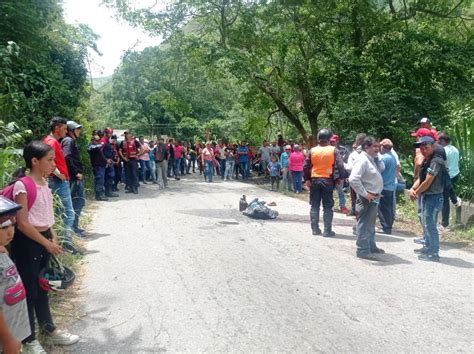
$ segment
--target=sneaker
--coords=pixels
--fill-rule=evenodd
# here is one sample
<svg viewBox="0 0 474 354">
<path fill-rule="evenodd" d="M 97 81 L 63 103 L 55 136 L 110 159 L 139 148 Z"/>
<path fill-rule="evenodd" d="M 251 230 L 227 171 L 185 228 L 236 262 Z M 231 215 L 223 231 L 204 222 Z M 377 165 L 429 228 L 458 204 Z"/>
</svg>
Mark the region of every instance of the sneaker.
<svg viewBox="0 0 474 354">
<path fill-rule="evenodd" d="M 321 235 L 322 233 L 321 229 L 317 228 L 318 229 L 313 229 L 312 231 L 312 235 L 318 236 L 316 235 Z"/>
<path fill-rule="evenodd" d="M 45 354 L 47 353 L 37 339 L 33 340 L 33 341 L 25 343 L 22 344 L 22 348 L 21 353 L 26 354 Z"/>
<path fill-rule="evenodd" d="M 457 201 L 454 205 L 457 207 L 461 207 L 462 206 L 462 202 L 461 198 L 457 197 Z"/>
<path fill-rule="evenodd" d="M 414 253 L 417 254 L 428 254 L 428 248 L 424 247 L 418 249 L 414 249 Z"/>
<path fill-rule="evenodd" d="M 349 212 L 349 210 L 345 207 L 341 207 L 340 210 L 340 212 L 347 215 Z"/>
<path fill-rule="evenodd" d="M 75 229 L 74 232 L 77 237 L 82 238 L 86 238 L 85 230 L 79 229 Z"/>
<path fill-rule="evenodd" d="M 379 254 L 385 254 L 385 251 L 383 249 L 376 247 L 370 251 L 372 252 L 370 253 Z"/>
<path fill-rule="evenodd" d="M 424 261 L 439 262 L 440 260 L 440 258 L 438 254 L 420 254 L 418 257 L 418 259 Z"/>
<path fill-rule="evenodd" d="M 413 239 L 413 242 L 417 244 L 423 244 L 421 245 L 425 244 L 425 242 L 424 237 L 419 237 L 421 238 L 417 238 Z"/>
<path fill-rule="evenodd" d="M 51 335 L 47 336 L 47 341 L 52 344 L 55 345 L 71 345 L 76 343 L 79 341 L 80 337 L 77 335 L 72 334 L 65 330 L 57 330 Z"/>
</svg>

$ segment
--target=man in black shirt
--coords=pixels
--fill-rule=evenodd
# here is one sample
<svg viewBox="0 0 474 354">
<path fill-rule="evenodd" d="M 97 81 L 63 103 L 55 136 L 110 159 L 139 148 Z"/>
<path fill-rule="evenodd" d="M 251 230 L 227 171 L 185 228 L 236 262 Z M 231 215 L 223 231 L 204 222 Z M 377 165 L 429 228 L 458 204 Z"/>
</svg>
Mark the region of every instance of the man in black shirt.
<svg viewBox="0 0 474 354">
<path fill-rule="evenodd" d="M 423 247 L 414 251 L 419 255 L 418 259 L 429 261 L 439 261 L 439 235 L 437 227 L 437 221 L 439 212 L 441 212 L 443 205 L 443 195 L 447 173 L 443 158 L 435 152 L 435 142 L 433 138 L 429 136 L 425 136 L 413 145 L 419 149 L 424 158 L 424 160 L 420 168 L 419 176 L 410 190 L 410 197 L 414 200 L 421 197 L 421 211 L 425 242 Z"/>
<path fill-rule="evenodd" d="M 105 173 L 107 162 L 103 152 L 102 147 L 101 139 L 98 133 L 99 132 L 95 132 L 87 149 L 89 153 L 95 179 L 95 190 L 96 194 L 95 198 L 99 201 L 107 201 L 108 199 L 105 195 Z"/>
<path fill-rule="evenodd" d="M 61 140 L 61 144 L 66 162 L 70 178 L 70 186 L 72 202 L 75 215 L 75 219 L 73 225 L 73 231 L 80 237 L 85 237 L 85 231 L 79 227 L 79 220 L 82 210 L 85 205 L 83 174 L 84 169 L 81 161 L 80 154 L 76 141 L 80 134 L 82 126 L 73 121 L 67 121 L 67 135 Z"/>
</svg>

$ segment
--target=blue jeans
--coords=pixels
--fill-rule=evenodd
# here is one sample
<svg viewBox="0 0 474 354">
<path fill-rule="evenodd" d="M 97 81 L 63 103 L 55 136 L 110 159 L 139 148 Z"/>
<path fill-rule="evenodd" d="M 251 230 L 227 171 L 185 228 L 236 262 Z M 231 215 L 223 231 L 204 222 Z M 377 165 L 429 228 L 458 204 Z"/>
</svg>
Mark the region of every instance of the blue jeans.
<svg viewBox="0 0 474 354">
<path fill-rule="evenodd" d="M 302 192 L 302 171 L 293 171 L 291 172 L 292 176 L 293 186 L 294 192 Z"/>
<path fill-rule="evenodd" d="M 146 174 L 145 170 L 152 175 L 150 163 L 149 159 L 148 161 L 143 160 L 139 160 L 140 167 L 139 174 L 139 180 L 141 181 L 145 181 L 146 179 Z"/>
<path fill-rule="evenodd" d="M 154 160 L 150 160 L 150 177 L 152 181 L 156 181 L 157 180 L 156 169 L 156 162 Z"/>
<path fill-rule="evenodd" d="M 62 214 L 62 218 L 66 229 L 66 239 L 70 241 L 72 237 L 71 233 L 73 229 L 74 220 L 75 220 L 74 210 L 72 202 L 70 186 L 69 181 L 62 181 L 59 179 L 54 177 L 50 177 L 48 181 L 49 186 L 53 193 L 57 195 L 61 201 L 62 205 L 65 210 Z"/>
<path fill-rule="evenodd" d="M 357 256 L 364 255 L 371 253 L 376 247 L 375 238 L 375 228 L 378 206 L 378 204 L 374 202 L 370 202 L 366 199 L 358 195 L 357 194 L 356 207 L 356 212 L 358 216 L 356 228 L 356 233 L 357 239 L 356 243 L 357 247 Z"/>
<path fill-rule="evenodd" d="M 180 173 L 181 158 L 176 158 L 174 161 L 174 169 L 173 171 L 177 177 Z"/>
<path fill-rule="evenodd" d="M 394 191 L 382 190 L 382 196 L 379 203 L 378 214 L 381 226 L 384 232 L 391 233 L 394 221 Z"/>
<path fill-rule="evenodd" d="M 233 175 L 234 168 L 235 164 L 235 161 L 233 160 L 230 160 L 226 161 L 224 177 L 224 179 L 232 179 Z"/>
<path fill-rule="evenodd" d="M 82 180 L 78 180 L 76 181 L 72 181 L 70 184 L 72 203 L 75 214 L 75 217 L 73 225 L 74 230 L 77 230 L 79 227 L 79 220 L 83 207 L 84 209 L 85 203 L 84 188 L 84 184 Z"/>
<path fill-rule="evenodd" d="M 112 189 L 113 184 L 114 186 L 115 174 L 115 169 L 113 165 L 108 166 L 105 168 L 104 183 L 106 191 L 106 192 L 110 192 Z"/>
<path fill-rule="evenodd" d="M 425 245 L 428 249 L 428 253 L 433 254 L 438 254 L 439 250 L 439 235 L 437 227 L 438 214 L 442 211 L 443 207 L 443 202 L 444 198 L 442 193 L 439 194 L 425 195 L 422 196 L 422 215 L 423 223 L 425 234 Z"/>
<path fill-rule="evenodd" d="M 104 188 L 105 182 L 105 173 L 106 169 L 105 166 L 93 166 L 93 170 L 95 186 L 96 197 L 105 193 L 105 186 Z"/>
<path fill-rule="evenodd" d="M 345 195 L 343 191 L 343 183 L 340 183 L 336 185 L 336 187 L 337 191 L 339 200 L 339 208 L 345 208 L 346 200 Z"/>
<path fill-rule="evenodd" d="M 287 188 L 288 191 L 291 191 L 292 180 L 291 177 L 291 173 L 288 168 L 289 167 L 286 167 L 282 169 L 283 175 L 283 189 L 286 188 Z"/>
<path fill-rule="evenodd" d="M 220 174 L 222 179 L 224 179 L 226 167 L 226 160 L 225 158 L 220 160 Z"/>
<path fill-rule="evenodd" d="M 204 161 L 205 165 L 205 170 L 204 175 L 208 182 L 212 182 L 213 180 L 213 168 L 214 170 L 213 162 L 210 160 L 206 160 Z"/>
<path fill-rule="evenodd" d="M 248 167 L 249 163 L 248 162 L 244 162 L 240 161 L 240 166 L 242 173 L 242 178 L 243 180 L 248 179 Z"/>
</svg>

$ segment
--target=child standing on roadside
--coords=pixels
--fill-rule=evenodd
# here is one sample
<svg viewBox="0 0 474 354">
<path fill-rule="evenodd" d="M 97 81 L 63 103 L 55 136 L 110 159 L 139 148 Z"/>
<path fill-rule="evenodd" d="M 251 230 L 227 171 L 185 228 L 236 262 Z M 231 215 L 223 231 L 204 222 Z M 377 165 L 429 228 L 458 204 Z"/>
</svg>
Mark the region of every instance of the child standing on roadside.
<svg viewBox="0 0 474 354">
<path fill-rule="evenodd" d="M 5 198 L 0 197 L 0 211 L 3 213 L 0 216 L 0 293 L 2 296 L 0 298 L 0 353 L 19 353 L 21 349 L 21 341 L 30 335 L 30 330 L 26 302 L 26 291 L 16 268 L 11 260 L 5 247 L 12 241 L 14 234 L 15 217 L 16 211 L 21 206 Z"/>
<path fill-rule="evenodd" d="M 271 157 L 271 160 L 267 168 L 270 175 L 271 185 L 271 190 L 274 191 L 274 185 L 276 182 L 276 190 L 280 189 L 279 188 L 280 179 L 281 167 L 280 163 L 277 161 L 277 157 L 275 155 Z"/>
<path fill-rule="evenodd" d="M 25 146 L 23 154 L 26 166 L 31 171 L 24 181 L 18 181 L 14 184 L 13 193 L 14 201 L 23 207 L 17 214 L 17 228 L 11 249 L 12 257 L 25 286 L 30 329 L 31 333 L 23 342 L 23 352 L 30 353 L 46 353 L 36 338 L 35 325 L 35 314 L 38 321 L 40 330 L 45 333 L 49 343 L 59 345 L 69 345 L 77 342 L 79 337 L 66 331 L 58 330 L 53 322 L 49 305 L 48 293 L 39 286 L 38 278 L 40 271 L 48 265 L 50 254 L 56 255 L 62 251 L 58 243 L 58 237 L 53 228 L 54 222 L 53 200 L 51 192 L 45 179 L 55 168 L 54 151 L 50 146 L 38 141 L 33 141 Z M 36 193 L 31 192 L 36 189 Z"/>
</svg>

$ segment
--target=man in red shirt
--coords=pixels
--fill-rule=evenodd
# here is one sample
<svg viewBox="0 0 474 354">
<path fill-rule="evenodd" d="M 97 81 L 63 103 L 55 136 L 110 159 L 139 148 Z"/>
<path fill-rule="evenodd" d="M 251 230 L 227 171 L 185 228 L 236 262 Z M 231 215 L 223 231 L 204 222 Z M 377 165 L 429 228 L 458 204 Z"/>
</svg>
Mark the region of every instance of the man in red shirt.
<svg viewBox="0 0 474 354">
<path fill-rule="evenodd" d="M 73 227 L 75 218 L 75 215 L 72 202 L 69 180 L 70 179 L 67 166 L 60 141 L 60 140 L 66 136 L 67 130 L 67 120 L 61 117 L 53 117 L 50 122 L 50 134 L 43 139 L 43 143 L 51 146 L 55 153 L 55 158 L 56 170 L 48 178 L 48 184 L 53 193 L 59 197 L 65 210 L 63 214 L 63 219 L 66 231 L 65 237 L 67 241 L 72 242 Z"/>
</svg>

